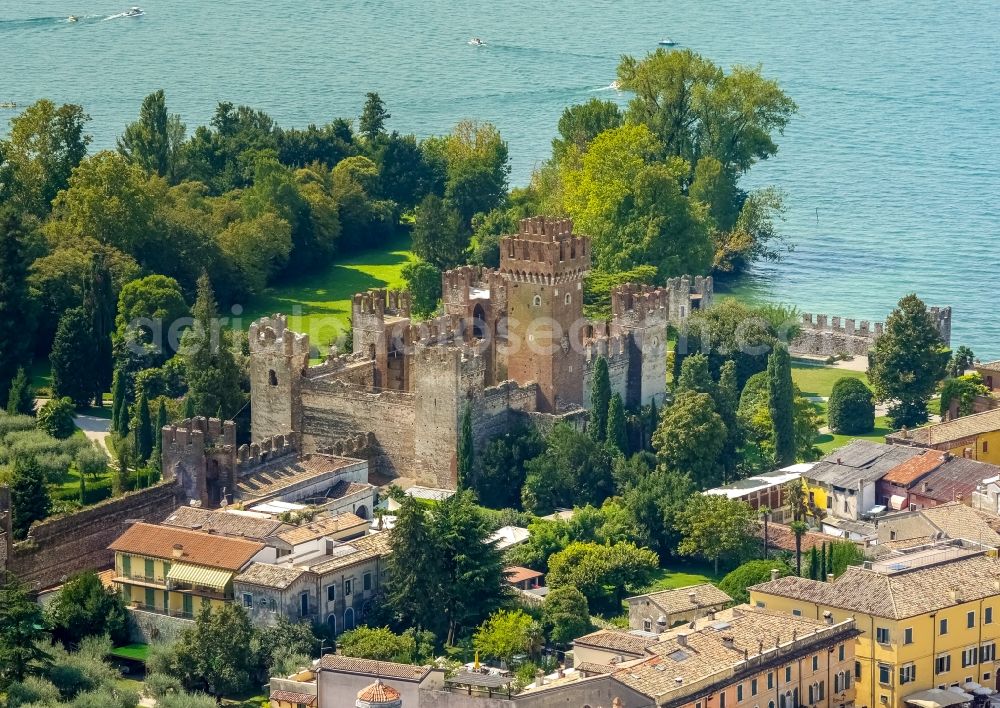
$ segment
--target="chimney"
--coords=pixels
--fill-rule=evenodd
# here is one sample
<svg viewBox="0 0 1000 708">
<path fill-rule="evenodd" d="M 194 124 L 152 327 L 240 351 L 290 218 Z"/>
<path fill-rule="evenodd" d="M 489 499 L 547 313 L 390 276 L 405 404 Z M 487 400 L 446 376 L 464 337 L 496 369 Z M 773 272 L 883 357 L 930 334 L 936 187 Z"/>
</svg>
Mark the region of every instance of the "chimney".
<svg viewBox="0 0 1000 708">
<path fill-rule="evenodd" d="M 906 439 L 910 439 L 910 434 L 908 428 L 904 425 L 901 429 L 901 434 L 902 438 Z"/>
<path fill-rule="evenodd" d="M 684 680 L 682 676 L 676 676 L 674 680 L 676 685 L 682 685 Z"/>
<path fill-rule="evenodd" d="M 557 672 L 557 676 L 560 680 L 561 679 L 565 677 L 565 673 L 562 665 L 561 663 L 558 667 Z"/>
<path fill-rule="evenodd" d="M 952 453 L 949 451 L 945 451 L 943 455 L 943 460 L 947 462 L 948 461 L 950 461 L 953 457 Z"/>
<path fill-rule="evenodd" d="M 833 582 L 836 576 L 832 573 L 828 573 L 826 577 L 828 583 L 829 582 Z"/>
<path fill-rule="evenodd" d="M 952 589 L 949 593 L 950 598 L 953 603 L 958 603 L 962 601 L 962 596 L 961 592 L 957 589 Z"/>
<path fill-rule="evenodd" d="M 184 552 L 182 544 L 177 543 L 172 546 L 172 558 L 181 558 L 184 556 Z"/>
<path fill-rule="evenodd" d="M 823 619 L 827 625 L 833 625 L 833 620 L 832 613 L 829 611 L 825 611 L 823 614 Z"/>
<path fill-rule="evenodd" d="M 770 576 L 772 581 L 777 580 L 779 577 L 780 573 L 779 569 L 773 567 L 770 571 Z"/>
<path fill-rule="evenodd" d="M 696 595 L 695 591 L 692 590 L 688 592 L 688 596 L 689 600 L 693 603 L 697 603 Z"/>
<path fill-rule="evenodd" d="M 535 679 L 535 683 L 537 687 L 545 686 L 545 672 L 541 669 L 537 669 Z"/>
<path fill-rule="evenodd" d="M 734 637 L 730 636 L 731 635 L 727 635 L 722 637 L 722 642 L 724 647 L 728 649 L 735 649 L 735 644 Z"/>
<path fill-rule="evenodd" d="M 687 633 L 677 633 L 676 638 L 677 644 L 683 647 L 687 646 Z"/>
<path fill-rule="evenodd" d="M 921 484 L 921 492 L 924 493 L 928 492 L 928 490 L 929 486 L 927 481 L 923 481 Z"/>
</svg>

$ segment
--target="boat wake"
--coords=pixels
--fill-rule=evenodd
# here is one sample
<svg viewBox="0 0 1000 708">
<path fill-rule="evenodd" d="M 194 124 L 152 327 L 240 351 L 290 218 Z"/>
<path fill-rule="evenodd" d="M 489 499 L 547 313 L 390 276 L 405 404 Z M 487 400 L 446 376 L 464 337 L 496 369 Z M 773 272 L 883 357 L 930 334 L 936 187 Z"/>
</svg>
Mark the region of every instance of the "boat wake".
<svg viewBox="0 0 1000 708">
<path fill-rule="evenodd" d="M 129 10 L 102 18 L 105 21 L 120 19 L 139 17 L 143 16 L 145 12 L 137 8 L 133 8 Z"/>
</svg>

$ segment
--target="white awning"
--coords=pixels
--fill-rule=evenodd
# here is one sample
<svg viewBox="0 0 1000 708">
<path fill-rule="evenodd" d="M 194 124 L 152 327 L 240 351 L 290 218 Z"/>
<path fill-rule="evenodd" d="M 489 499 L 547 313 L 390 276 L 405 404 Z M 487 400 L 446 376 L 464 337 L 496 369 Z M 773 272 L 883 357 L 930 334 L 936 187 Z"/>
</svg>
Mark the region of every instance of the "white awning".
<svg viewBox="0 0 1000 708">
<path fill-rule="evenodd" d="M 960 689 L 948 690 L 933 688 L 914 693 L 904 698 L 904 702 L 918 708 L 943 708 L 972 702 L 974 697 Z"/>
<path fill-rule="evenodd" d="M 892 495 L 889 500 L 891 508 L 895 510 L 901 510 L 904 506 L 906 502 L 906 497 L 898 495 Z"/>
</svg>

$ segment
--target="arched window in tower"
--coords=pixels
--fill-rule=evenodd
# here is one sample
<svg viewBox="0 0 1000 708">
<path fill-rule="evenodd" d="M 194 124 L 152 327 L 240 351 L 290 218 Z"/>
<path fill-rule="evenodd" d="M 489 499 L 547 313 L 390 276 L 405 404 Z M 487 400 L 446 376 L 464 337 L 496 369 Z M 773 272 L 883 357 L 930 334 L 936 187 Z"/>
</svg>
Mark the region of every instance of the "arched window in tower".
<svg viewBox="0 0 1000 708">
<path fill-rule="evenodd" d="M 572 301 L 572 299 L 571 294 L 567 293 L 564 298 L 564 302 L 566 305 L 570 305 Z"/>
<path fill-rule="evenodd" d="M 532 301 L 533 306 L 536 307 L 540 307 L 541 305 L 541 299 L 540 295 L 535 295 Z"/>
<path fill-rule="evenodd" d="M 277 376 L 275 370 L 271 369 L 269 372 L 268 379 L 269 377 L 269 385 L 274 386 L 278 386 L 278 381 Z"/>
</svg>

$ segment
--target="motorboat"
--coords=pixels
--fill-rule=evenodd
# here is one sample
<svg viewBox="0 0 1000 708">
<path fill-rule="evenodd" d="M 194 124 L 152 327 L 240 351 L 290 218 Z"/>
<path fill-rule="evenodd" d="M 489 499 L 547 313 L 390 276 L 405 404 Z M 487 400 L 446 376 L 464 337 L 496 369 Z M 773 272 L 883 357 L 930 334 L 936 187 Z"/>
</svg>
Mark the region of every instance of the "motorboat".
<svg viewBox="0 0 1000 708">
<path fill-rule="evenodd" d="M 661 46 L 665 46 L 669 47 L 676 46 L 676 42 L 668 37 L 664 37 L 663 39 L 659 40 L 658 45 Z"/>
<path fill-rule="evenodd" d="M 0 109 L 13 109 L 17 107 L 17 103 L 13 101 L 5 101 L 0 103 Z"/>
<path fill-rule="evenodd" d="M 69 15 L 66 21 L 69 23 L 74 23 L 79 21 L 78 17 L 74 15 Z"/>
<path fill-rule="evenodd" d="M 468 44 L 472 46 L 486 46 L 485 41 L 478 37 L 474 37 L 468 41 Z"/>
<path fill-rule="evenodd" d="M 609 88 L 616 91 L 621 91 L 621 86 L 619 81 L 618 80 L 614 80 L 610 83 Z"/>
<path fill-rule="evenodd" d="M 137 17 L 142 15 L 145 13 L 138 7 L 132 7 L 123 13 L 123 17 Z"/>
</svg>

